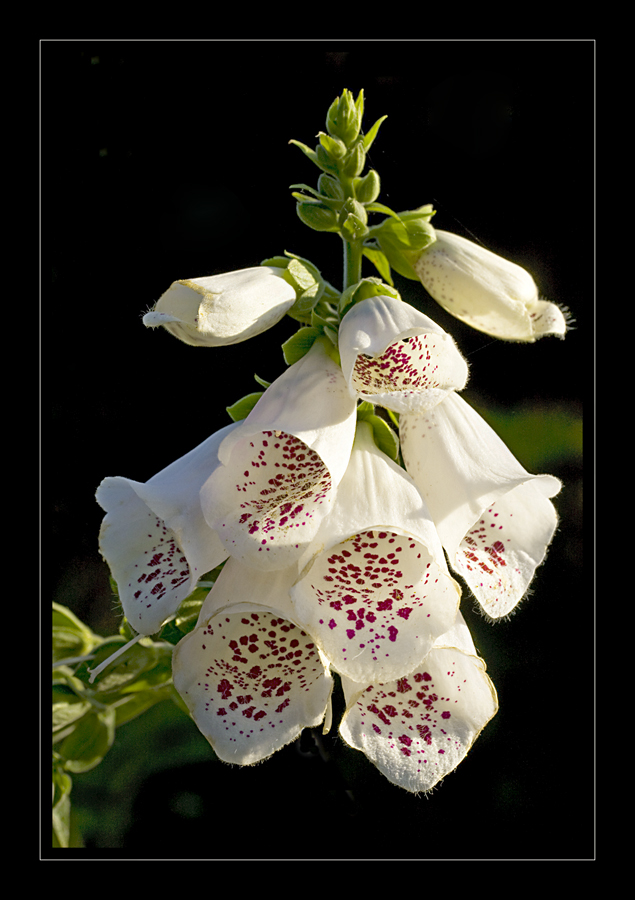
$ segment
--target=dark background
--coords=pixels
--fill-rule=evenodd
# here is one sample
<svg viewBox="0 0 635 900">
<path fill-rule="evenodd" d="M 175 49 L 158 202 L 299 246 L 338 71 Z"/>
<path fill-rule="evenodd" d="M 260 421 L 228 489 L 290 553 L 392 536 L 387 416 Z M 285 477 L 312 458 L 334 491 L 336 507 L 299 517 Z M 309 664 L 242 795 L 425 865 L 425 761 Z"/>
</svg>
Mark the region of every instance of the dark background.
<svg viewBox="0 0 635 900">
<path fill-rule="evenodd" d="M 211 759 L 208 745 L 193 726 L 163 704 L 122 729 L 110 754 L 94 772 L 74 777 L 73 800 L 87 850 L 146 858 L 271 858 L 582 859 L 594 853 L 594 726 L 593 599 L 582 573 L 581 458 L 576 446 L 558 449 L 546 434 L 523 429 L 523 410 L 539 411 L 576 424 L 592 374 L 594 275 L 594 42 L 573 40 L 451 41 L 42 41 L 41 72 L 43 601 L 66 604 L 102 635 L 116 630 L 106 566 L 97 552 L 97 534 L 103 513 L 93 499 L 97 484 L 108 474 L 145 480 L 229 421 L 224 407 L 257 388 L 253 373 L 272 381 L 285 367 L 278 347 L 296 328 L 290 318 L 249 343 L 211 350 L 187 347 L 164 332 L 145 330 L 140 317 L 174 280 L 248 267 L 286 250 L 309 258 L 340 288 L 342 263 L 339 238 L 310 231 L 298 221 L 288 186 L 301 181 L 315 186 L 319 171 L 288 141 L 293 138 L 313 146 L 330 104 L 343 88 L 366 92 L 365 128 L 388 113 L 368 160 L 383 179 L 380 200 L 398 211 L 433 202 L 437 227 L 470 237 L 531 270 L 544 296 L 569 307 L 577 323 L 564 342 L 549 338 L 530 346 L 495 342 L 447 316 L 418 285 L 395 276 L 397 288 L 453 334 L 472 369 L 466 397 L 494 417 L 517 412 L 510 445 L 529 469 L 535 460 L 566 483 L 557 503 L 562 525 L 530 597 L 509 621 L 492 626 L 476 615 L 468 596 L 461 605 L 498 692 L 501 708 L 460 767 L 428 797 L 415 797 L 388 784 L 360 755 L 341 746 L 334 730 L 327 764 L 313 753 L 310 737 L 251 770 L 230 768 Z"/>
</svg>

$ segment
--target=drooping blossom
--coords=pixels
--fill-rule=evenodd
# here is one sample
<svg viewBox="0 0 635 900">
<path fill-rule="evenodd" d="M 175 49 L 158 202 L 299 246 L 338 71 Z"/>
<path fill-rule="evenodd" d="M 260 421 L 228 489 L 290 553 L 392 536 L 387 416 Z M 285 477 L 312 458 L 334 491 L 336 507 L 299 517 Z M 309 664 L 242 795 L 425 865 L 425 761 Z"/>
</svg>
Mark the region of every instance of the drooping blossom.
<svg viewBox="0 0 635 900">
<path fill-rule="evenodd" d="M 274 571 L 259 571 L 230 558 L 225 565 L 201 609 L 197 627 L 178 643 L 173 654 L 173 678 L 175 687 L 188 707 L 195 722 L 221 760 L 246 766 L 263 760 L 299 736 L 303 728 L 319 726 L 327 716 L 327 729 L 330 724 L 330 698 L 333 684 L 328 665 L 312 637 L 294 621 L 289 595 L 291 584 L 297 576 L 297 567 Z"/>
<path fill-rule="evenodd" d="M 440 401 L 449 391 L 462 389 L 467 382 L 468 368 L 451 336 L 430 319 L 408 304 L 389 296 L 374 296 L 354 305 L 343 317 L 339 330 L 339 349 L 343 373 L 352 396 L 380 405 L 400 413 L 419 411 L 430 408 Z"/>
<path fill-rule="evenodd" d="M 218 449 L 222 465 L 214 472 L 201 490 L 201 502 L 206 521 L 218 534 L 228 554 L 250 565 L 271 569 L 285 568 L 295 561 L 314 537 L 322 518 L 327 514 L 333 494 L 347 467 L 355 433 L 356 405 L 348 392 L 340 369 L 329 356 L 322 341 L 317 341 L 301 360 L 288 368 L 264 393 L 249 415 Z"/>
<path fill-rule="evenodd" d="M 218 449 L 224 438 L 238 426 L 233 424 L 224 428 L 144 483 L 121 477 L 109 477 L 103 480 L 95 497 L 106 513 L 99 535 L 100 549 L 116 581 L 125 616 L 134 630 L 145 635 L 154 634 L 172 616 L 203 574 L 220 564 L 228 555 L 220 540 L 204 519 L 199 498 L 200 487 L 219 464 Z"/>
<path fill-rule="evenodd" d="M 426 290 L 440 305 L 455 317 L 476 329 L 498 338 L 513 341 L 534 342 L 538 338 L 548 335 L 564 337 L 567 327 L 565 315 L 557 305 L 540 298 L 534 279 L 525 269 L 458 235 L 435 229 L 436 241 L 424 250 L 414 265 L 414 269 Z"/>
<path fill-rule="evenodd" d="M 457 394 L 450 394 L 441 404 L 424 414 L 400 416 L 401 447 L 406 468 L 424 497 L 453 569 L 463 577 L 487 614 L 495 619 L 507 615 L 521 599 L 527 590 L 537 567 L 543 560 L 557 525 L 557 514 L 550 499 L 558 493 L 562 484 L 554 476 L 529 474 L 493 430 L 472 407 Z"/>
<path fill-rule="evenodd" d="M 427 655 L 416 668 L 406 676 L 390 681 L 358 684 L 343 676 L 342 681 L 347 707 L 339 729 L 341 736 L 352 747 L 361 751 L 393 783 L 411 792 L 429 791 L 461 762 L 484 727 L 498 711 L 497 691 L 486 673 L 484 662 L 478 657 L 467 626 L 459 612 L 456 622 L 448 632 L 438 638 Z"/>
<path fill-rule="evenodd" d="M 265 331 L 280 321 L 296 301 L 296 291 L 283 277 L 284 270 L 276 267 L 258 266 L 212 276 L 176 281 L 160 298 L 153 309 L 142 318 L 147 327 L 164 327 L 172 334 L 189 345 L 213 347 L 241 342 Z"/>
<path fill-rule="evenodd" d="M 337 671 L 357 681 L 390 680 L 410 672 L 428 652 L 437 637 L 451 628 L 458 610 L 461 589 L 449 575 L 439 538 L 421 496 L 410 477 L 375 446 L 370 425 L 360 422 L 347 471 L 339 486 L 332 508 L 307 552 L 314 556 L 291 591 L 297 620 L 307 628 Z"/>
</svg>

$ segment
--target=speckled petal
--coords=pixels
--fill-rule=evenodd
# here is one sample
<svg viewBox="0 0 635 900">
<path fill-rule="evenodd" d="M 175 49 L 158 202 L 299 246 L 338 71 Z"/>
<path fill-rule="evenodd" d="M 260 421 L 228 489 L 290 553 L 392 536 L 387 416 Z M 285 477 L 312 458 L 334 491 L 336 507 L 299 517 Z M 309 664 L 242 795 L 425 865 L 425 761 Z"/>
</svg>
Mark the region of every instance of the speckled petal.
<svg viewBox="0 0 635 900">
<path fill-rule="evenodd" d="M 339 345 L 343 372 L 352 396 L 369 401 L 401 413 L 425 410 L 440 402 L 448 391 L 463 388 L 467 382 L 468 369 L 452 338 L 431 320 L 408 304 L 387 296 L 374 296 L 353 306 L 342 320 L 339 331 Z"/>
<path fill-rule="evenodd" d="M 100 549 L 110 568 L 117 585 L 124 612 L 132 628 L 143 634 L 153 634 L 175 613 L 183 599 L 192 591 L 201 576 L 224 560 L 228 554 L 217 536 L 204 520 L 199 499 L 200 487 L 218 464 L 218 449 L 222 441 L 236 426 L 230 425 L 216 433 L 200 445 L 144 483 L 121 477 L 106 477 L 97 490 L 97 500 L 106 512 L 100 531 Z"/>
<path fill-rule="evenodd" d="M 333 684 L 327 665 L 311 636 L 275 609 L 251 603 L 239 603 L 216 611 L 176 646 L 173 658 L 173 675 L 175 687 L 188 707 L 194 720 L 221 760 L 246 766 L 263 760 L 299 736 L 303 728 L 318 726 L 327 714 Z M 280 588 L 280 572 L 260 573 L 248 569 L 251 573 L 253 596 L 275 595 L 266 584 L 271 579 Z"/>
<path fill-rule="evenodd" d="M 214 472 L 201 491 L 202 508 L 209 525 L 217 531 L 228 553 L 249 565 L 277 569 L 293 564 L 313 539 L 322 519 L 328 511 L 333 492 L 346 470 L 355 433 L 356 403 L 348 394 L 340 369 L 317 342 L 305 357 L 285 372 L 265 393 L 244 422 L 220 447 L 219 456 L 224 465 Z"/>
<path fill-rule="evenodd" d="M 561 488 L 560 480 L 548 475 L 532 475 L 526 471 L 488 424 L 458 394 L 451 394 L 436 408 L 419 416 L 401 416 L 400 421 L 400 439 L 405 466 L 425 499 L 453 569 L 461 574 L 487 614 L 495 619 L 507 615 L 525 594 L 537 567 L 543 560 L 557 525 L 557 515 L 550 500 Z"/>
<path fill-rule="evenodd" d="M 461 590 L 448 573 L 439 539 L 419 493 L 409 476 L 375 447 L 370 426 L 360 422 L 348 470 L 341 483 L 330 515 L 325 519 L 311 549 L 317 553 L 291 592 L 298 620 L 311 632 L 335 669 L 357 681 L 394 678 L 412 671 L 431 648 L 433 641 L 453 624 L 458 608 Z"/>
<path fill-rule="evenodd" d="M 344 677 L 342 682 L 348 707 L 340 725 L 340 734 L 349 745 L 363 752 L 391 782 L 411 792 L 429 791 L 461 762 L 486 724 L 496 713 L 498 706 L 495 688 L 485 671 L 485 664 L 477 656 L 467 628 L 461 619 L 449 633 L 439 638 L 421 665 L 406 677 L 383 683 L 357 684 Z"/>
</svg>

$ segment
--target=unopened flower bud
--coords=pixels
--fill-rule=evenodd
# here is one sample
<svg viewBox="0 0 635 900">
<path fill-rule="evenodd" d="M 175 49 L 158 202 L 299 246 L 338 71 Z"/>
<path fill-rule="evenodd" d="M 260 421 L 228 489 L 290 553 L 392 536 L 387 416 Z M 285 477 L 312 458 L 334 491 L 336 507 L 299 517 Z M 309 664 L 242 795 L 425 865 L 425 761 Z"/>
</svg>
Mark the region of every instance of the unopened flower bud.
<svg viewBox="0 0 635 900">
<path fill-rule="evenodd" d="M 557 305 L 539 298 L 538 289 L 531 275 L 525 269 L 462 237 L 451 233 L 435 230 L 437 240 L 423 251 L 413 266 L 424 287 L 441 306 L 457 318 L 474 328 L 497 338 L 514 341 L 533 342 L 544 335 L 554 334 L 563 338 L 567 328 L 565 316 Z"/>
</svg>

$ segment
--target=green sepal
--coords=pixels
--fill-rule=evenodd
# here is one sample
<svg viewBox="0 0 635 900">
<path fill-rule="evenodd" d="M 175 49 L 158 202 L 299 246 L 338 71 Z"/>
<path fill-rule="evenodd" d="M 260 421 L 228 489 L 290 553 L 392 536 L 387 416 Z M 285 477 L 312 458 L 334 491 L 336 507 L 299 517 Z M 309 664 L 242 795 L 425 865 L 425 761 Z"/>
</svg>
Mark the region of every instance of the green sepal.
<svg viewBox="0 0 635 900">
<path fill-rule="evenodd" d="M 254 392 L 247 395 L 237 401 L 232 405 L 226 408 L 226 410 L 232 420 L 235 422 L 241 421 L 247 417 L 258 401 L 264 392 Z"/>
<path fill-rule="evenodd" d="M 434 228 L 429 222 L 430 214 L 419 214 L 419 210 L 412 213 L 400 213 L 398 218 L 388 218 L 379 226 L 372 227 L 372 237 L 376 239 L 392 267 L 400 274 L 412 280 L 419 280 L 413 267 L 423 250 L 432 244 L 436 239 Z"/>
<path fill-rule="evenodd" d="M 321 145 L 330 158 L 335 161 L 339 161 L 345 157 L 347 151 L 346 144 L 339 138 L 331 136 L 323 132 L 318 132 L 318 136 Z"/>
<path fill-rule="evenodd" d="M 266 381 L 258 376 L 257 374 L 254 374 L 254 380 L 259 384 L 266 389 L 271 386 L 271 382 Z"/>
<path fill-rule="evenodd" d="M 392 286 L 387 285 L 380 279 L 373 277 L 369 277 L 363 279 L 343 292 L 340 298 L 338 311 L 341 318 L 353 305 L 373 296 L 385 295 L 400 300 L 401 298 L 399 292 Z"/>
<path fill-rule="evenodd" d="M 285 361 L 290 366 L 304 357 L 308 352 L 321 334 L 321 329 L 309 326 L 300 329 L 282 345 L 282 349 Z"/>
</svg>

